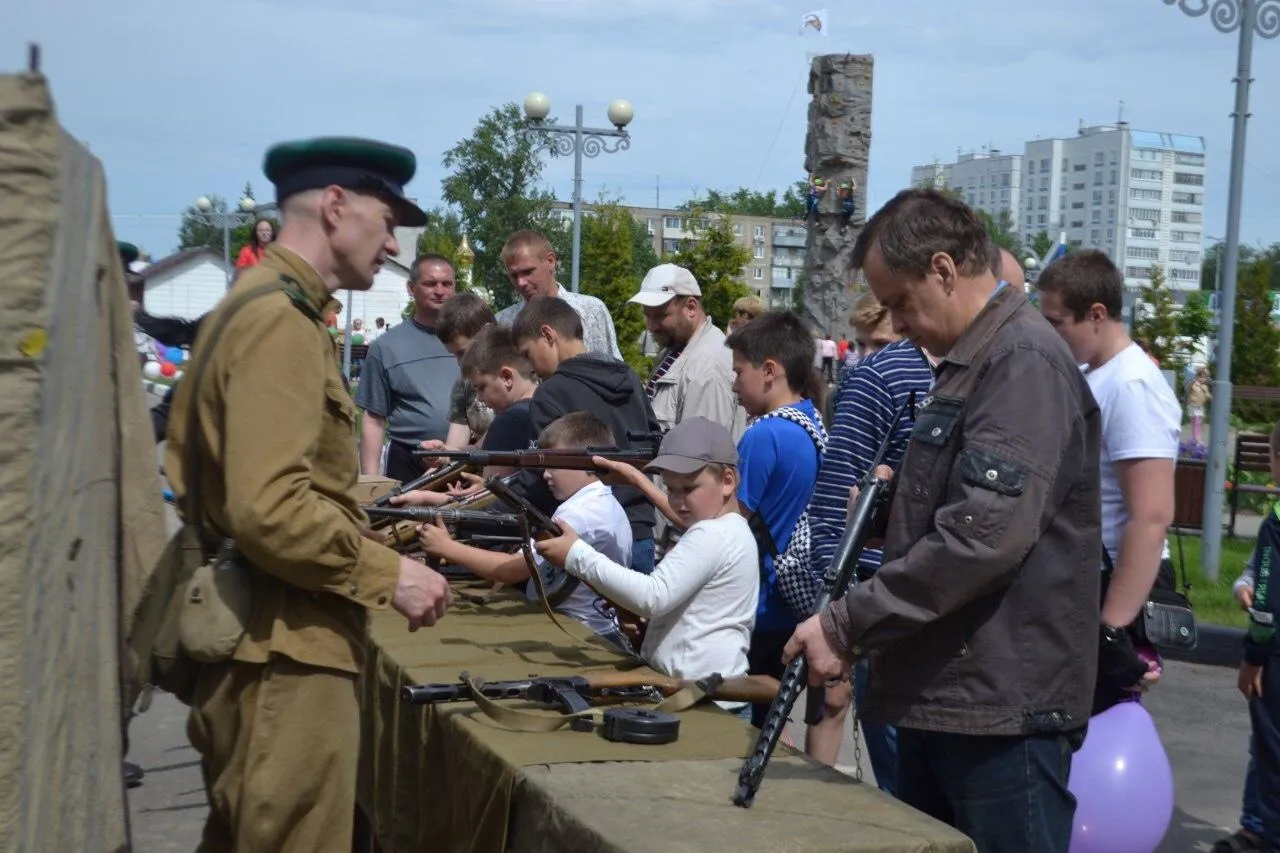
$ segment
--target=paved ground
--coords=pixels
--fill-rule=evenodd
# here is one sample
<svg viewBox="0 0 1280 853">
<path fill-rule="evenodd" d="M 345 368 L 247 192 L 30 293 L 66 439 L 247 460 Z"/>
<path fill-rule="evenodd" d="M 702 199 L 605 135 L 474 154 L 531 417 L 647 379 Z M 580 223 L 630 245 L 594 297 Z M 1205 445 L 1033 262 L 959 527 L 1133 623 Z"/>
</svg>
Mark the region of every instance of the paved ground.
<svg viewBox="0 0 1280 853">
<path fill-rule="evenodd" d="M 1234 688 L 1234 674 L 1230 669 L 1168 662 L 1164 679 L 1145 702 L 1155 720 L 1174 769 L 1177 811 L 1159 853 L 1184 853 L 1209 850 L 1213 841 L 1236 824 L 1247 751 L 1248 720 L 1245 705 Z M 170 696 L 157 695 L 149 711 L 132 722 L 130 759 L 142 765 L 147 773 L 142 786 L 129 792 L 134 850 L 138 853 L 195 850 L 206 809 L 197 755 L 188 744 L 185 733 L 186 709 Z M 852 737 L 847 733 L 838 764 L 850 772 L 854 754 Z M 803 744 L 802 726 L 794 726 L 791 736 L 796 744 Z M 869 766 L 863 769 L 869 784 L 872 779 Z M 797 707 L 797 717 L 802 713 L 803 697 Z"/>
</svg>

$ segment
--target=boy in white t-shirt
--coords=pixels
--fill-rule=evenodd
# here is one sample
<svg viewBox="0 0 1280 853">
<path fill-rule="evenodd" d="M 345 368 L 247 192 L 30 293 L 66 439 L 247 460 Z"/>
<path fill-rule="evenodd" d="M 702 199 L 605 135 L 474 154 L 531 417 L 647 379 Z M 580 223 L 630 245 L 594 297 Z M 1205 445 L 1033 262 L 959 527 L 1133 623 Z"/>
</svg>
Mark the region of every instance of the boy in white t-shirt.
<svg viewBox="0 0 1280 853">
<path fill-rule="evenodd" d="M 632 539 L 630 522 L 609 486 L 604 485 L 596 472 L 548 469 L 543 476 L 553 496 L 562 502 L 556 511 L 556 518 L 561 524 L 573 527 L 584 542 L 606 559 L 628 565 L 631 558 Z M 526 582 L 526 596 L 531 601 L 538 600 L 528 564 L 523 555 L 490 551 L 454 541 L 444 526 L 438 523 L 420 526 L 420 537 L 424 552 L 466 569 L 483 578 L 509 585 Z M 541 449 L 581 449 L 611 445 L 613 438 L 609 426 L 589 412 L 575 412 L 559 418 L 544 429 L 537 439 Z M 632 647 L 619 630 L 614 614 L 598 593 L 585 584 L 569 580 L 576 585 L 566 599 L 554 606 L 557 611 L 578 620 L 606 639 L 628 652 Z M 557 570 L 540 557 L 534 562 L 545 584 L 551 583 Z"/>
<path fill-rule="evenodd" d="M 680 422 L 665 435 L 657 456 L 644 471 L 663 475 L 666 496 L 638 470 L 623 463 L 596 462 L 643 491 L 684 533 L 650 575 L 638 574 L 581 538 L 561 510 L 555 515 L 565 529 L 564 535 L 535 544 L 542 557 L 582 579 L 618 605 L 650 620 L 640 654 L 654 668 L 668 675 L 696 679 L 716 673 L 726 678 L 747 674 L 747 654 L 758 602 L 759 566 L 756 542 L 737 504 L 737 453 L 730 431 L 704 417 L 693 417 Z M 725 702 L 721 706 L 749 719 L 750 705 Z"/>
<path fill-rule="evenodd" d="M 1123 276 L 1107 256 L 1097 250 L 1076 250 L 1046 268 L 1037 283 L 1042 314 L 1057 330 L 1083 368 L 1102 415 L 1100 481 L 1104 559 L 1104 590 L 1101 612 L 1101 648 L 1094 714 L 1155 682 L 1161 672 L 1154 648 L 1144 651 L 1150 661 L 1139 658 L 1126 629 L 1135 621 L 1162 569 L 1172 578 L 1166 536 L 1174 514 L 1174 471 L 1181 431 L 1181 410 L 1174 393 L 1150 357 L 1129 336 L 1122 321 Z"/>
</svg>

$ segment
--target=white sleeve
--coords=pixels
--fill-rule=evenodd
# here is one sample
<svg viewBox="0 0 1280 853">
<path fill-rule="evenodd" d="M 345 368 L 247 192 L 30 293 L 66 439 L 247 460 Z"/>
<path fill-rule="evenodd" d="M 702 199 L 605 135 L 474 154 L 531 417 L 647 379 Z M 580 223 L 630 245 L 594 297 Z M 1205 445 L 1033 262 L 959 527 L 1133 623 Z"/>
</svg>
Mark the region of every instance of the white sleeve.
<svg viewBox="0 0 1280 853">
<path fill-rule="evenodd" d="M 719 546 L 713 531 L 704 526 L 693 525 L 657 566 L 652 574 L 647 576 L 613 562 L 579 539 L 571 548 L 566 561 L 566 570 L 581 579 L 604 596 L 639 616 L 650 618 L 662 616 L 686 602 L 712 577 L 719 563 Z"/>
<path fill-rule="evenodd" d="M 1176 459 L 1181 429 L 1181 408 L 1174 402 L 1170 404 L 1167 386 L 1162 389 L 1154 388 L 1144 379 L 1133 379 L 1116 388 L 1105 414 L 1104 441 L 1111 461 L 1142 459 Z"/>
</svg>

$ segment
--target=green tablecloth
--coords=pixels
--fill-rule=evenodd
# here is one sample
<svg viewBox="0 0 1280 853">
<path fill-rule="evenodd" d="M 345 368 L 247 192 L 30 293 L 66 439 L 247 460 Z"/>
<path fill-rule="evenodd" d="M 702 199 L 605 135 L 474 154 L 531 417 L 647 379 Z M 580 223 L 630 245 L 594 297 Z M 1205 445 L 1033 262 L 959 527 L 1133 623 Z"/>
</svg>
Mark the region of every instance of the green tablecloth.
<svg viewBox="0 0 1280 853">
<path fill-rule="evenodd" d="M 455 682 L 463 671 L 490 681 L 632 667 L 635 663 L 596 640 L 587 628 L 563 620 L 570 637 L 520 597 L 509 595 L 484 605 L 461 601 L 437 627 L 409 634 L 401 617 L 391 611 L 374 617 L 362 696 L 363 746 L 358 796 L 385 853 L 429 850 L 498 853 L 507 849 L 581 851 L 730 850 L 742 852 L 793 849 L 845 851 L 972 851 L 972 845 L 962 836 L 878 792 L 780 746 L 754 807 L 745 811 L 730 804 L 738 767 L 754 742 L 754 729 L 711 705 L 683 712 L 679 741 L 664 746 L 616 744 L 593 734 L 565 730 L 544 734 L 505 731 L 492 723 L 467 702 L 415 708 L 399 700 L 400 687 L 412 683 Z"/>
</svg>

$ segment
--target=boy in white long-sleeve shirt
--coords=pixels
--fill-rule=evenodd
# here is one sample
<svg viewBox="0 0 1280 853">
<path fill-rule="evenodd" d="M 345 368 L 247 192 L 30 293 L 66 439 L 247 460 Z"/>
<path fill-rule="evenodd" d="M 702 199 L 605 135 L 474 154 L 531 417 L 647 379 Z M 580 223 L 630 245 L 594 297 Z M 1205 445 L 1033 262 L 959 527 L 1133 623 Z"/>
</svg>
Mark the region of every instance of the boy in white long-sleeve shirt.
<svg viewBox="0 0 1280 853">
<path fill-rule="evenodd" d="M 600 553 L 562 522 L 563 536 L 537 543 L 538 552 L 549 562 L 561 566 L 618 605 L 650 620 L 640 654 L 652 667 L 668 675 L 698 679 L 715 673 L 727 678 L 747 674 L 747 653 L 759 595 L 759 564 L 756 543 L 737 505 L 737 452 L 729 431 L 705 418 L 695 417 L 681 422 L 666 433 L 657 456 L 644 471 L 662 474 L 668 494 L 664 495 L 641 472 L 628 465 L 596 461 L 641 490 L 685 533 L 649 576 L 639 574 Z M 749 716 L 749 706 L 739 703 L 719 703 L 728 710 Z"/>
</svg>

